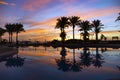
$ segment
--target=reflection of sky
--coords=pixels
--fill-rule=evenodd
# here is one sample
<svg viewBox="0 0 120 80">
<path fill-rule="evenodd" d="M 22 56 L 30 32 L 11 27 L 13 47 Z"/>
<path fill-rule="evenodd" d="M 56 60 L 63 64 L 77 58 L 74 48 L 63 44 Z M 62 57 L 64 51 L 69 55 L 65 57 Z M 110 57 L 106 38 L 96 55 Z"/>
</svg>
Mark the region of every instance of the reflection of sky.
<svg viewBox="0 0 120 80">
<path fill-rule="evenodd" d="M 118 15 L 119 9 L 119 0 L 42 0 L 44 1 L 38 0 L 18 0 L 20 1 L 16 0 L 0 0 L 0 12 L 2 12 L 0 15 L 0 26 L 4 27 L 5 23 L 12 22 L 20 22 L 24 24 L 26 30 L 31 29 L 42 29 L 40 28 L 47 30 L 51 30 L 54 35 L 54 31 L 53 31 L 56 21 L 57 18 L 61 16 L 70 16 L 74 15 L 79 16 L 83 19 L 86 20 L 86 19 L 91 21 L 92 20 L 96 19 L 100 19 L 104 25 L 104 27 L 105 27 L 103 31 L 116 30 L 120 30 L 119 25 L 115 20 Z M 49 33 L 50 32 L 44 31 L 47 33 Z M 71 35 L 71 34 L 72 33 L 68 34 Z M 48 35 L 52 36 L 50 34 Z M 72 29 L 67 29 L 70 30 Z M 44 36 L 46 36 L 45 34 Z M 39 37 L 38 35 L 37 37 Z M 115 27 L 117 28 L 114 28 Z"/>
</svg>

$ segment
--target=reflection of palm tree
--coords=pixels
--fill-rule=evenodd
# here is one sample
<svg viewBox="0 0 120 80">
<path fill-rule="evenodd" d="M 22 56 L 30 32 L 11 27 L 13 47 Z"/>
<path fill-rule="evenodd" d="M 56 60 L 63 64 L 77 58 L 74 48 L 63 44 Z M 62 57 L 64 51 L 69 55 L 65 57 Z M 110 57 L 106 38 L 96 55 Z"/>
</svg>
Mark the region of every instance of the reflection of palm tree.
<svg viewBox="0 0 120 80">
<path fill-rule="evenodd" d="M 79 24 L 78 23 L 81 21 L 79 19 L 81 18 L 77 16 L 73 16 L 69 18 L 70 24 L 72 26 L 73 30 L 73 39 L 75 39 L 74 32 L 75 26 Z"/>
<path fill-rule="evenodd" d="M 81 71 L 82 68 L 79 63 L 76 62 L 75 57 L 75 49 L 73 49 L 73 62 L 71 62 L 71 66 L 70 70 L 75 71 L 73 72 L 77 72 Z"/>
<path fill-rule="evenodd" d="M 59 68 L 58 69 L 63 71 L 66 72 L 64 71 L 69 71 L 70 64 L 69 60 L 68 60 L 64 57 L 68 54 L 66 54 L 66 50 L 65 47 L 62 47 L 62 49 L 60 53 L 61 57 L 61 59 L 56 59 L 57 64 Z"/>
<path fill-rule="evenodd" d="M 7 31 L 2 28 L 0 28 L 0 42 L 2 39 L 3 34 Z"/>
<path fill-rule="evenodd" d="M 99 54 L 98 49 L 99 48 L 96 48 L 96 52 L 95 59 L 93 61 L 94 66 L 99 68 L 100 66 L 101 68 L 103 61 L 104 63 L 102 56 Z"/>
<path fill-rule="evenodd" d="M 61 34 L 66 33 L 65 32 L 64 29 L 69 26 L 68 23 L 69 25 L 68 18 L 66 17 L 62 17 L 57 19 L 57 23 L 55 27 L 55 28 L 59 28 L 61 30 Z M 61 38 L 62 42 L 63 41 L 64 41 L 63 39 L 62 41 L 62 37 Z M 62 33 L 62 32 L 63 32 L 64 33 Z M 65 34 L 65 36 L 66 36 L 66 35 Z"/>
<path fill-rule="evenodd" d="M 83 40 L 85 40 L 85 42 L 88 38 L 89 40 L 89 35 L 88 31 L 92 29 L 91 28 L 89 21 L 82 21 L 79 26 L 80 26 L 80 30 L 78 31 L 84 31 L 80 34 L 83 36 Z"/>
<path fill-rule="evenodd" d="M 81 58 L 80 56 L 81 60 L 81 64 L 84 66 L 85 66 L 89 67 L 91 64 L 92 58 L 90 54 L 89 48 L 85 47 L 84 46 L 83 53 L 81 53 Z"/>
<path fill-rule="evenodd" d="M 24 31 L 23 25 L 18 23 L 16 23 L 15 26 L 15 30 L 14 30 L 16 33 L 16 44 L 18 44 L 18 33 L 21 33 L 19 32 Z"/>
<path fill-rule="evenodd" d="M 100 26 L 103 26 L 100 20 L 95 20 L 92 22 L 92 26 L 94 29 L 94 31 L 96 35 L 96 41 L 98 41 L 98 33 L 102 32 L 101 31 L 101 28 L 104 28 Z"/>
<path fill-rule="evenodd" d="M 19 57 L 17 52 L 17 55 L 15 57 L 11 56 L 7 59 L 7 61 L 5 65 L 8 67 L 13 67 L 11 66 L 15 67 L 19 67 L 23 66 L 24 62 L 24 58 Z"/>
<path fill-rule="evenodd" d="M 103 52 L 107 51 L 107 48 L 101 48 L 101 53 L 105 53 Z"/>
</svg>

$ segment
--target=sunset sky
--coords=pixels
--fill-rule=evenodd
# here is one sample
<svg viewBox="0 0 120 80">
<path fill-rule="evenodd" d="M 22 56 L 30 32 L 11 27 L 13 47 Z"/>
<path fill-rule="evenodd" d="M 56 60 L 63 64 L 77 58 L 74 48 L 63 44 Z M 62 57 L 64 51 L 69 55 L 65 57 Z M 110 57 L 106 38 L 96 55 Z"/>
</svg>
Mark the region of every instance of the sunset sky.
<svg viewBox="0 0 120 80">
<path fill-rule="evenodd" d="M 81 16 L 79 17 L 83 20 L 87 20 L 92 21 L 95 19 L 99 19 L 104 24 L 103 28 L 104 27 L 103 31 L 105 31 L 106 35 L 108 35 L 107 32 L 112 31 L 113 34 L 110 35 L 120 36 L 120 33 L 116 31 L 120 30 L 120 26 L 119 22 L 115 22 L 116 19 L 120 10 L 120 1 L 118 0 L 0 0 L 0 27 L 3 27 L 4 29 L 4 25 L 7 23 L 11 23 L 20 22 L 23 24 L 26 31 L 26 32 L 20 34 L 20 39 L 23 40 L 33 39 L 34 40 L 45 40 L 59 39 L 59 35 L 60 31 L 58 28 L 57 30 L 54 28 L 56 23 L 56 19 L 62 16 Z M 67 38 L 72 38 L 72 28 L 68 28 L 70 29 L 66 29 L 67 34 Z M 76 26 L 76 38 L 79 38 L 78 34 L 79 35 L 78 29 Z M 7 36 L 7 33 L 4 35 Z"/>
</svg>

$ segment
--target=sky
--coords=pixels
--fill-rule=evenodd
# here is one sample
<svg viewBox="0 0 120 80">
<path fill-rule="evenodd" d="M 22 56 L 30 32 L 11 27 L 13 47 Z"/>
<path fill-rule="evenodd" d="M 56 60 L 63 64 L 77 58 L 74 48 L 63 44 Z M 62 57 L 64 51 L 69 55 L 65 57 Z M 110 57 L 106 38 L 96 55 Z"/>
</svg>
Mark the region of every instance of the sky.
<svg viewBox="0 0 120 80">
<path fill-rule="evenodd" d="M 115 22 L 116 19 L 120 10 L 120 0 L 0 0 L 0 27 L 4 28 L 4 25 L 7 23 L 21 23 L 23 24 L 26 31 L 26 32 L 21 33 L 19 38 L 22 40 L 38 40 L 40 41 L 56 39 L 60 39 L 59 36 L 60 31 L 59 29 L 55 29 L 56 21 L 57 18 L 64 16 L 68 17 L 71 16 L 78 16 L 83 20 L 87 20 L 92 21 L 97 19 L 101 20 L 102 24 L 104 24 L 103 34 L 105 31 L 105 34 L 109 36 L 106 32 L 110 33 L 109 32 L 115 33 L 111 35 L 119 36 L 118 30 L 120 30 L 120 26 L 119 22 Z M 67 39 L 72 38 L 72 28 L 67 28 L 69 29 L 65 29 L 67 34 Z M 78 27 L 76 27 L 75 30 L 76 35 L 75 38 L 79 38 L 79 34 Z M 7 33 L 6 32 L 5 37 L 7 37 Z"/>
</svg>

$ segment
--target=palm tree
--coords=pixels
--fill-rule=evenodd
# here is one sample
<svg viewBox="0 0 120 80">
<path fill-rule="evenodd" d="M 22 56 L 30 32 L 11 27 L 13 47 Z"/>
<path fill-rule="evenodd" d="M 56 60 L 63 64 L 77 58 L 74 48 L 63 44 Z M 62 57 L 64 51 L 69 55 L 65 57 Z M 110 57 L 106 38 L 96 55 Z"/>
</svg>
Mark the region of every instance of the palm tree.
<svg viewBox="0 0 120 80">
<path fill-rule="evenodd" d="M 80 21 L 80 17 L 76 16 L 73 16 L 69 18 L 70 24 L 72 26 L 73 30 L 73 39 L 75 39 L 75 36 L 74 31 L 76 24 L 77 26 Z"/>
<path fill-rule="evenodd" d="M 91 28 L 90 22 L 86 20 L 87 21 L 82 21 L 79 25 L 80 29 L 78 30 L 81 31 L 81 35 L 83 36 L 83 40 L 86 41 L 88 38 L 89 40 L 89 35 L 88 31 L 90 31 L 92 27 Z"/>
<path fill-rule="evenodd" d="M 120 12 L 119 15 L 115 21 L 120 21 Z"/>
<path fill-rule="evenodd" d="M 61 31 L 61 32 L 60 36 L 62 41 L 65 41 L 63 39 L 65 38 L 62 38 L 62 34 L 66 33 L 65 32 L 64 29 L 69 26 L 68 18 L 66 17 L 61 17 L 57 19 L 57 23 L 55 27 L 55 28 L 59 28 Z M 66 36 L 65 34 L 64 36 Z"/>
<path fill-rule="evenodd" d="M 66 35 L 65 31 L 64 31 L 60 33 L 60 37 L 61 37 L 63 43 L 65 41 Z"/>
<path fill-rule="evenodd" d="M 6 31 L 7 30 L 5 30 L 2 28 L 0 28 L 0 42 L 2 39 L 2 37 Z"/>
<path fill-rule="evenodd" d="M 8 31 L 9 37 L 9 43 L 12 43 L 12 36 L 14 31 L 14 27 L 13 24 L 9 23 L 10 24 L 6 24 L 5 26 L 7 33 Z"/>
<path fill-rule="evenodd" d="M 16 34 L 16 44 L 18 44 L 18 34 L 23 31 L 25 31 L 23 27 L 23 24 L 19 23 L 17 23 L 16 22 L 14 31 Z"/>
<path fill-rule="evenodd" d="M 96 35 L 96 41 L 98 41 L 98 33 L 100 33 L 102 28 L 104 28 L 100 26 L 104 26 L 103 25 L 100 20 L 95 20 L 93 21 L 92 22 L 92 26 L 94 29 L 94 31 Z"/>
</svg>

